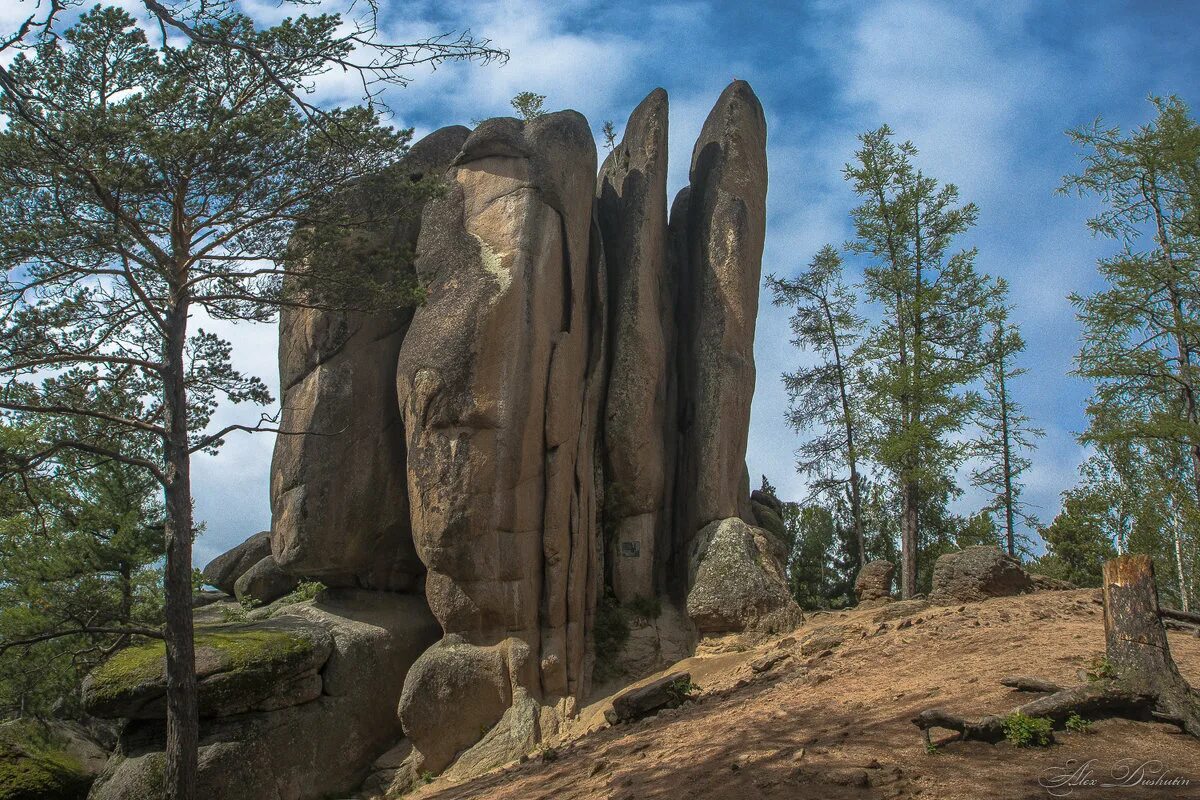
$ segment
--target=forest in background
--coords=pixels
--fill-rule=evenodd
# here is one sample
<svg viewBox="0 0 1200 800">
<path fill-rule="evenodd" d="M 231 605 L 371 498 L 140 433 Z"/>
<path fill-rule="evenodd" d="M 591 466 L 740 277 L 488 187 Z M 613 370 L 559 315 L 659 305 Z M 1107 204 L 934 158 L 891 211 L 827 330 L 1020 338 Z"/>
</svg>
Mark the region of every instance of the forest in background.
<svg viewBox="0 0 1200 800">
<path fill-rule="evenodd" d="M 915 166 L 916 146 L 898 141 L 887 126 L 865 133 L 844 173 L 861 204 L 849 211 L 856 236 L 841 246 L 825 245 L 796 276 L 767 278 L 776 304 L 791 307 L 792 344 L 806 355 L 797 369 L 783 376 L 789 399 L 788 425 L 802 436 L 795 463 L 811 490 L 805 499 L 784 503 L 784 533 L 790 545 L 789 576 L 796 599 L 806 609 L 851 605 L 858 566 L 878 557 L 898 563 L 902 597 L 928 592 L 937 556 L 974 544 L 997 544 L 1038 572 L 1082 586 L 1099 586 L 1103 561 L 1119 553 L 1138 552 L 1153 556 L 1165 601 L 1184 609 L 1195 607 L 1200 548 L 1200 412 L 1197 408 L 1200 328 L 1200 130 L 1182 99 L 1151 97 L 1154 120 L 1128 134 L 1101 122 L 1067 132 L 1079 151 L 1080 169 L 1064 178 L 1059 192 L 1097 198 L 1103 207 L 1087 224 L 1093 234 L 1114 241 L 1114 253 L 1096 264 L 1105 286 L 1093 294 L 1070 296 L 1083 330 L 1074 374 L 1092 383 L 1087 428 L 1077 438 L 1089 449 L 1076 486 L 1063 493 L 1061 508 L 1051 520 L 1039 520 L 1021 497 L 1030 455 L 1042 433 L 1024 412 L 1020 397 L 1038 384 L 1020 363 L 1025 344 L 1014 321 L 1006 281 L 975 271 L 976 250 L 956 245 L 978 219 L 978 208 Z M 964 492 L 963 477 L 990 500 L 967 515 L 950 509 Z M 861 270 L 861 281 L 851 281 L 846 259 Z M 767 475 L 761 490 L 775 494 Z"/>
</svg>

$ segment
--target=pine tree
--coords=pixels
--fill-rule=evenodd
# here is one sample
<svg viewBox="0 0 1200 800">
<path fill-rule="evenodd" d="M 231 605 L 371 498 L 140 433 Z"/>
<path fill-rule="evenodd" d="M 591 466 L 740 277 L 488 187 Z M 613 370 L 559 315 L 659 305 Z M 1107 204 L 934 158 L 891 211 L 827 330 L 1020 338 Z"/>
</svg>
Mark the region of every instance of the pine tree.
<svg viewBox="0 0 1200 800">
<path fill-rule="evenodd" d="M 193 518 L 191 456 L 216 451 L 233 431 L 276 430 L 269 417 L 212 431 L 208 426 L 220 402 L 270 403 L 264 383 L 231 367 L 232 344 L 193 325 L 196 317 L 267 322 L 281 306 L 372 311 L 417 301 L 416 286 L 401 277 L 395 253 L 360 232 L 388 230 L 433 185 L 388 179 L 388 168 L 403 155 L 410 132 L 383 127 L 373 106 L 320 110 L 302 98 L 313 79 L 335 64 L 369 79 L 397 82 L 415 51 L 383 48 L 372 64 L 356 64 L 352 50 L 360 43 L 336 15 L 300 16 L 263 31 L 224 2 L 177 7 L 193 24 L 148 0 L 146 7 L 184 38 L 182 48 L 165 41 L 156 48 L 125 11 L 97 6 L 60 34 L 55 22 L 69 3 L 53 3 L 29 18 L 0 48 L 26 48 L 0 65 L 0 303 L 5 311 L 0 336 L 0 409 L 41 418 L 77 417 L 105 423 L 103 435 L 71 436 L 52 426 L 26 459 L 37 465 L 68 449 L 144 471 L 162 490 L 165 510 L 166 786 L 173 800 L 191 800 L 196 785 L 198 725 L 191 602 Z M 479 54 L 470 42 L 422 50 L 421 63 Z M 117 407 L 92 406 L 87 390 L 99 385 L 135 402 Z M 155 441 L 151 452 L 128 444 L 146 435 Z"/>
<path fill-rule="evenodd" d="M 996 291 L 987 278 L 974 270 L 974 249 L 951 251 L 955 238 L 975 224 L 978 209 L 970 203 L 960 205 L 957 187 L 938 183 L 915 168 L 916 148 L 909 142 L 895 144 L 888 126 L 859 136 L 861 146 L 843 172 L 862 202 L 852 213 L 856 235 L 846 249 L 869 259 L 863 275 L 866 297 L 884 308 L 883 320 L 871 328 L 860 349 L 867 368 L 865 408 L 875 423 L 865 445 L 873 460 L 890 472 L 898 484 L 901 506 L 901 596 L 910 597 L 916 593 L 922 495 L 943 484 L 966 455 L 966 447 L 953 438 L 969 421 L 977 398 L 965 388 L 981 376 L 985 361 L 981 339 L 985 310 L 995 302 Z"/>
</svg>

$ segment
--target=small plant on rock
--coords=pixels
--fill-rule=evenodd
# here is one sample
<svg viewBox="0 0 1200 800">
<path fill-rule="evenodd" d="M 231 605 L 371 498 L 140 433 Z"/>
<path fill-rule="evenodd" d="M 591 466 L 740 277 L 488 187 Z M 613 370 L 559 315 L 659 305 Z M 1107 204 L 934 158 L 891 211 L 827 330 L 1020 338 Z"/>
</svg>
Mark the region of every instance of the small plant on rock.
<svg viewBox="0 0 1200 800">
<path fill-rule="evenodd" d="M 1088 681 L 1093 682 L 1104 680 L 1110 680 L 1116 677 L 1115 669 L 1109 660 L 1106 655 L 1099 655 L 1092 659 L 1086 672 Z"/>
<path fill-rule="evenodd" d="M 667 691 L 672 697 L 674 705 L 679 705 L 692 698 L 694 694 L 699 692 L 700 686 L 691 681 L 690 676 L 682 677 L 674 681 L 668 686 Z"/>
<path fill-rule="evenodd" d="M 1052 742 L 1052 723 L 1049 718 L 1041 717 L 1032 717 L 1020 712 L 1015 712 L 1004 718 L 1003 726 L 1006 740 L 1017 747 L 1046 747 Z"/>
</svg>

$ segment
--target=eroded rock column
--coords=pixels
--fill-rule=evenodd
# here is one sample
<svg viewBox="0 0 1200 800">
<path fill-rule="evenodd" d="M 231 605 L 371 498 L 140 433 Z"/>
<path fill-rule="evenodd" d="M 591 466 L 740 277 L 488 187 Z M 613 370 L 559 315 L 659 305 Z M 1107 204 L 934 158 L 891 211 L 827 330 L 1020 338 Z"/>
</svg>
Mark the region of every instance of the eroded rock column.
<svg viewBox="0 0 1200 800">
<path fill-rule="evenodd" d="M 663 584 L 662 555 L 669 532 L 668 483 L 674 472 L 674 419 L 668 412 L 669 379 L 674 371 L 674 305 L 667 269 L 667 215 L 666 200 L 668 112 L 667 94 L 660 87 L 643 100 L 630 116 L 622 140 L 605 159 L 597 183 L 597 216 L 603 236 L 609 283 L 609 372 L 603 418 L 604 508 L 609 582 L 619 602 L 655 597 Z"/>
<path fill-rule="evenodd" d="M 396 388 L 408 444 L 408 483 L 414 543 L 427 571 L 425 595 L 446 636 L 410 670 L 400 708 L 402 722 L 426 769 L 437 772 L 504 718 L 504 735 L 554 724 L 586 690 L 587 622 L 594 600 L 596 521 L 593 456 L 603 370 L 603 271 L 591 218 L 596 152 L 586 119 L 570 110 L 527 121 L 490 119 L 470 135 L 447 177 L 447 194 L 429 204 L 423 219 L 416 266 L 428 292 L 403 341 L 396 373 Z"/>
</svg>

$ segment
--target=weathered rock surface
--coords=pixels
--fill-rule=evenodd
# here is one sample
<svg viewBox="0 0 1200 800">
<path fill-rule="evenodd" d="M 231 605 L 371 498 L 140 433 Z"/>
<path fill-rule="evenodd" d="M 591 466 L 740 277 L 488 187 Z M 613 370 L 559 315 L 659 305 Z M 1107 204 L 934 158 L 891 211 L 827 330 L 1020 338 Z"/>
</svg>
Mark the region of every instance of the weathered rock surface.
<svg viewBox="0 0 1200 800">
<path fill-rule="evenodd" d="M 1033 590 L 1034 583 L 1017 560 L 993 546 L 978 545 L 940 556 L 935 564 L 929 600 L 934 603 L 946 603 L 983 600 L 991 597 L 1021 594 Z"/>
<path fill-rule="evenodd" d="M 694 540 L 691 561 L 692 586 L 687 599 L 687 613 L 701 634 L 738 632 L 747 630 L 781 632 L 795 627 L 803 617 L 787 589 L 778 548 L 770 534 L 751 527 L 737 517 L 715 521 L 705 527 Z"/>
<path fill-rule="evenodd" d="M 321 694 L 322 682 L 319 670 L 332 653 L 333 641 L 325 628 L 286 617 L 260 622 L 199 628 L 196 637 L 196 663 L 200 714 L 204 717 L 227 716 L 253 710 L 270 710 L 312 701 Z M 84 706 L 89 714 L 104 718 L 165 719 L 165 657 L 162 642 L 123 649 L 89 675 L 83 685 Z"/>
<path fill-rule="evenodd" d="M 400 276 L 419 280 L 426 300 L 416 311 L 371 316 L 295 310 L 281 318 L 280 364 L 285 426 L 311 435 L 279 437 L 272 468 L 273 556 L 286 572 L 336 585 L 423 592 L 443 637 L 414 662 L 396 707 L 412 749 L 393 773 L 400 782 L 450 767 L 460 778 L 518 756 L 575 712 L 590 683 L 596 598 L 610 592 L 625 605 L 641 599 L 688 611 L 634 630 L 622 656 L 636 672 L 688 654 L 700 633 L 781 630 L 801 618 L 785 587 L 782 507 L 775 498 L 751 498 L 744 453 L 754 381 L 753 342 L 765 224 L 766 134 L 762 108 L 746 83 L 731 83 L 711 112 L 692 156 L 690 182 L 667 214 L 667 97 L 657 89 L 639 105 L 597 177 L 594 139 L 585 119 L 569 110 L 524 121 L 506 118 L 438 132 L 413 149 L 396 174 L 441 174 L 446 189 L 425 204 L 419 223 L 363 234 L 398 253 Z M 321 700 L 330 695 L 331 667 L 325 667 Z M 402 255 L 415 245 L 411 271 Z"/>
<path fill-rule="evenodd" d="M 632 619 L 629 623 L 629 633 L 614 661 L 621 667 L 623 680 L 637 679 L 661 670 L 692 655 L 696 644 L 696 631 L 687 616 L 668 603 L 663 603 L 659 615 L 653 619 Z"/>
<path fill-rule="evenodd" d="M 204 582 L 218 589 L 228 595 L 233 595 L 237 579 L 262 559 L 271 555 L 270 531 L 263 531 L 253 535 L 245 541 L 214 559 L 204 568 L 202 573 Z"/>
<path fill-rule="evenodd" d="M 239 601 L 263 605 L 268 604 L 290 593 L 299 583 L 299 579 L 282 568 L 273 556 L 268 555 L 242 574 L 235 583 L 234 594 Z"/>
<path fill-rule="evenodd" d="M 0 798 L 7 800 L 82 800 L 107 759 L 107 751 L 80 724 L 57 720 L 15 719 L 0 723 Z"/>
<path fill-rule="evenodd" d="M 677 671 L 643 685 L 631 688 L 613 698 L 612 709 L 605 711 L 605 717 L 610 724 L 634 721 L 665 708 L 677 706 L 685 699 L 691 685 L 691 674 L 685 671 Z"/>
<path fill-rule="evenodd" d="M 405 473 L 405 434 L 395 392 L 395 363 L 412 314 L 408 309 L 376 314 L 285 307 L 281 312 L 279 356 L 283 430 L 310 432 L 306 435 L 282 435 L 276 439 L 271 481 L 273 551 L 281 566 L 294 574 L 317 578 L 329 586 L 351 586 L 417 592 L 423 568 L 412 547 Z M 465 140 L 469 130 L 456 126 L 440 129 L 414 145 L 394 171 L 396 180 L 443 173 Z M 381 247 L 395 251 L 399 278 L 412 276 L 411 251 L 417 239 L 419 212 L 400 222 L 391 230 L 375 232 Z"/>
<path fill-rule="evenodd" d="M 754 520 L 754 524 L 770 533 L 782 542 L 786 542 L 788 537 L 784 521 L 781 514 L 774 505 L 770 505 L 752 498 L 751 503 L 751 510 Z"/>
<path fill-rule="evenodd" d="M 1076 589 L 1078 587 L 1068 581 L 1054 578 L 1043 574 L 1035 573 L 1029 573 L 1029 577 L 1033 584 L 1034 591 L 1056 591 Z"/>
<path fill-rule="evenodd" d="M 689 543 L 702 527 L 716 520 L 749 515 L 749 487 L 744 485 L 745 457 L 751 401 L 755 383 L 753 348 L 765 230 L 765 202 L 767 185 L 765 117 L 761 105 L 747 83 L 736 80 L 727 87 L 709 115 L 693 151 L 689 194 L 675 206 L 686 215 L 686 223 L 672 225 L 686 242 L 687 261 L 680 287 L 680 341 L 688 344 L 680 374 L 680 436 L 688 452 L 680 457 L 685 470 L 680 479 L 686 492 L 680 513 L 681 536 Z"/>
<path fill-rule="evenodd" d="M 860 605 L 872 604 L 877 605 L 885 603 L 891 600 L 892 585 L 895 568 L 891 562 L 884 560 L 875 560 L 868 563 L 861 568 L 856 576 L 854 585 L 856 596 Z"/>
<path fill-rule="evenodd" d="M 568 110 L 524 122 L 509 118 L 485 121 L 469 136 L 447 176 L 447 192 L 426 207 L 418 247 L 417 270 L 428 292 L 404 339 L 396 371 L 397 393 L 406 432 L 413 540 L 428 572 L 425 585 L 429 606 L 456 650 L 479 652 L 461 659 L 482 669 L 471 678 L 487 684 L 446 685 L 441 728 L 409 727 L 423 692 L 406 690 L 400 711 L 410 738 L 431 772 L 444 768 L 455 749 L 480 739 L 480 726 L 496 722 L 519 686 L 538 702 L 569 714 L 587 686 L 587 630 L 595 593 L 597 521 L 593 457 L 602 381 L 604 281 L 592 211 L 596 161 L 594 142 L 585 118 Z M 432 662 L 445 648 L 438 647 L 414 669 L 411 681 L 428 681 Z M 505 702 L 469 709 L 482 693 Z"/>
<path fill-rule="evenodd" d="M 322 671 L 325 691 L 313 701 L 265 713 L 260 712 L 202 720 L 197 796 L 235 800 L 312 800 L 332 796 L 344 796 L 360 784 L 375 759 L 399 739 L 401 731 L 394 711 L 409 664 L 438 636 L 437 626 L 420 597 L 381 592 L 343 590 L 327 592 L 320 601 L 291 608 L 289 616 L 304 619 L 304 624 L 326 629 L 334 645 Z M 134 722 L 128 727 L 89 797 L 93 800 L 137 800 L 157 796 L 164 772 L 162 721 Z"/>
<path fill-rule="evenodd" d="M 620 602 L 654 597 L 662 590 L 663 578 L 659 571 L 671 542 L 667 509 L 668 478 L 674 478 L 674 408 L 669 392 L 674 379 L 675 341 L 673 284 L 667 270 L 667 209 L 666 204 L 668 105 L 666 92 L 658 88 L 640 103 L 628 120 L 622 140 L 607 157 L 598 176 L 596 211 L 604 248 L 609 287 L 608 302 L 609 372 L 603 418 L 604 508 L 612 591 Z"/>
</svg>

